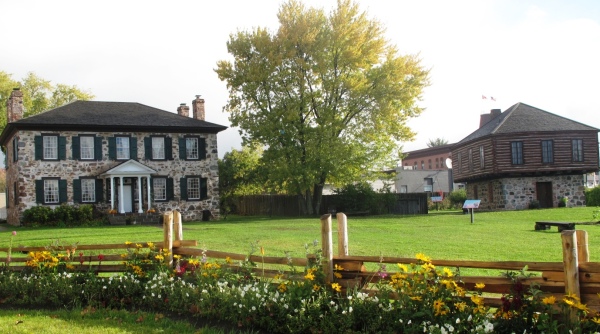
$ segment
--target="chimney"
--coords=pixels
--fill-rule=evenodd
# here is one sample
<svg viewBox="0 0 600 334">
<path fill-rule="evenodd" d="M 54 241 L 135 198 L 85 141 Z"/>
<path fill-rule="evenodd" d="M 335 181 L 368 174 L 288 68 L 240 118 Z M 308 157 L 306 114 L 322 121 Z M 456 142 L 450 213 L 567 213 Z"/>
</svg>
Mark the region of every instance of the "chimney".
<svg viewBox="0 0 600 334">
<path fill-rule="evenodd" d="M 185 103 L 181 103 L 179 107 L 177 109 L 178 115 L 186 117 L 189 117 L 189 108 Z"/>
<path fill-rule="evenodd" d="M 480 117 L 480 124 L 479 128 L 483 127 L 486 124 L 501 114 L 501 109 L 492 109 L 489 114 L 481 114 Z"/>
<path fill-rule="evenodd" d="M 23 118 L 24 109 L 23 104 L 23 94 L 20 88 L 14 88 L 10 96 L 7 101 L 7 121 L 8 123 L 17 121 Z"/>
<path fill-rule="evenodd" d="M 205 119 L 205 100 L 200 98 L 201 95 L 196 95 L 196 99 L 192 101 L 193 113 L 193 118 L 195 119 L 204 121 Z"/>
</svg>

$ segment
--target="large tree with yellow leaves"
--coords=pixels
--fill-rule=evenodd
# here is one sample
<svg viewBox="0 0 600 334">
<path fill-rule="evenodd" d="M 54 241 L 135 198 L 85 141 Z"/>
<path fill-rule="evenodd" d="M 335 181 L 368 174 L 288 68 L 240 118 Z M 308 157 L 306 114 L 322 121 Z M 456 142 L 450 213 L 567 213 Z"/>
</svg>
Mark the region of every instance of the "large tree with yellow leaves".
<svg viewBox="0 0 600 334">
<path fill-rule="evenodd" d="M 397 49 L 385 39 L 383 26 L 360 10 L 358 5 L 348 0 L 338 0 L 337 7 L 327 14 L 323 9 L 307 8 L 300 2 L 292 0 L 281 5 L 278 15 L 280 26 L 276 33 L 263 28 L 238 32 L 230 36 L 227 47 L 234 60 L 219 61 L 216 70 L 219 78 L 227 83 L 229 100 L 224 110 L 229 112 L 232 125 L 240 127 L 244 142 L 257 142 L 264 145 L 263 163 L 268 167 L 269 180 L 280 185 L 290 193 L 298 194 L 306 214 L 318 213 L 323 186 L 327 183 L 340 184 L 357 180 L 375 168 L 399 158 L 399 142 L 411 140 L 414 134 L 406 125 L 408 119 L 419 115 L 422 110 L 416 104 L 428 80 L 428 70 L 424 69 L 415 55 L 400 55 Z"/>
</svg>

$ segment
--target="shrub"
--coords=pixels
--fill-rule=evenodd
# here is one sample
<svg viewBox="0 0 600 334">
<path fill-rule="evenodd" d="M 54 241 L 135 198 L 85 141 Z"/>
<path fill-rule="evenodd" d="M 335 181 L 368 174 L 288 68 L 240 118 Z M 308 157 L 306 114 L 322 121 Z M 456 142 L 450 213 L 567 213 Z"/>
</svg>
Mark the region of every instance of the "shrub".
<svg viewBox="0 0 600 334">
<path fill-rule="evenodd" d="M 23 212 L 23 223 L 27 225 L 42 226 L 76 226 L 89 225 L 93 223 L 94 219 L 93 215 L 94 209 L 91 205 L 84 205 L 74 206 L 66 204 L 62 204 L 54 209 L 47 206 L 40 205 L 27 209 Z"/>
<path fill-rule="evenodd" d="M 600 186 L 596 186 L 598 187 L 590 188 L 585 190 L 586 204 L 586 206 L 600 206 Z"/>
<path fill-rule="evenodd" d="M 448 197 L 451 203 L 451 205 L 455 208 L 461 208 L 464 202 L 467 200 L 467 196 L 466 189 L 462 189 L 454 190 L 448 194 Z"/>
<path fill-rule="evenodd" d="M 377 201 L 377 193 L 372 188 L 370 184 L 366 182 L 360 182 L 358 183 L 346 185 L 340 189 L 336 190 L 337 195 L 336 200 L 336 204 L 338 212 L 359 212 L 366 211 L 372 213 L 376 213 L 375 209 Z"/>
</svg>

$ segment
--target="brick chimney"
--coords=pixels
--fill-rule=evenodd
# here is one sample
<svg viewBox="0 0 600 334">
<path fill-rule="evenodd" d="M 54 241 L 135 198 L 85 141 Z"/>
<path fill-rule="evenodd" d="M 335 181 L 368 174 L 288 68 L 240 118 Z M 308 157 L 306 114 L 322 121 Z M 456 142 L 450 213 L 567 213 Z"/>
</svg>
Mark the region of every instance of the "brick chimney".
<svg viewBox="0 0 600 334">
<path fill-rule="evenodd" d="M 201 95 L 196 95 L 196 99 L 192 101 L 193 113 L 193 118 L 195 119 L 204 121 L 205 119 L 205 100 L 200 98 Z"/>
<path fill-rule="evenodd" d="M 177 109 L 178 115 L 186 117 L 189 117 L 189 107 L 188 105 L 187 107 L 185 103 L 181 103 L 179 107 Z"/>
<path fill-rule="evenodd" d="M 8 123 L 17 121 L 23 118 L 24 111 L 23 102 L 23 94 L 20 88 L 14 88 L 10 96 L 7 101 L 7 121 Z"/>
<path fill-rule="evenodd" d="M 501 115 L 501 109 L 492 109 L 489 114 L 481 114 L 480 117 L 480 123 L 479 128 L 483 127 L 486 124 L 490 121 L 497 117 L 497 116 Z"/>
</svg>

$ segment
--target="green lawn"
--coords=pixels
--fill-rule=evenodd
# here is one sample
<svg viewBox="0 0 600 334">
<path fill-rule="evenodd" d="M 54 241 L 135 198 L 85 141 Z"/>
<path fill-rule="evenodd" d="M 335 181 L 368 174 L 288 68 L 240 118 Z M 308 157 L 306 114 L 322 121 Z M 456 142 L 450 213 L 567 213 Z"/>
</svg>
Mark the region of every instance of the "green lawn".
<svg viewBox="0 0 600 334">
<path fill-rule="evenodd" d="M 577 229 L 587 230 L 589 237 L 589 245 L 592 262 L 600 260 L 600 225 L 593 225 L 595 208 L 563 208 L 501 212 L 475 212 L 473 225 L 469 214 L 460 212 L 434 211 L 427 215 L 397 216 L 348 217 L 349 255 L 368 255 L 396 257 L 412 257 L 421 251 L 434 259 L 475 260 L 562 261 L 562 255 L 560 234 L 555 227 L 548 231 L 534 231 L 534 221 L 571 221 L 579 223 Z M 292 218 L 246 217 L 228 216 L 226 220 L 207 222 L 196 222 L 184 223 L 184 240 L 198 240 L 199 247 L 214 250 L 247 254 L 255 242 L 264 247 L 266 256 L 283 256 L 285 251 L 291 252 L 293 257 L 304 257 L 304 245 L 320 238 L 320 218 Z M 18 231 L 12 246 L 46 246 L 58 240 L 65 245 L 74 243 L 87 244 L 163 241 L 162 227 L 133 225 L 127 226 L 108 226 L 88 228 L 42 228 L 14 227 L 3 225 L 4 232 L 0 232 L 0 247 L 7 247 L 12 230 Z M 333 225 L 335 245 L 337 236 L 337 226 L 334 218 Z"/>
</svg>

